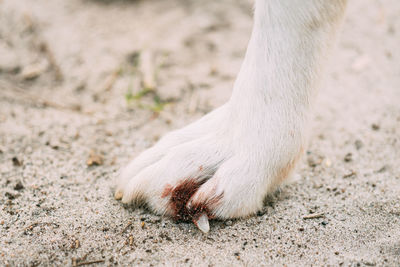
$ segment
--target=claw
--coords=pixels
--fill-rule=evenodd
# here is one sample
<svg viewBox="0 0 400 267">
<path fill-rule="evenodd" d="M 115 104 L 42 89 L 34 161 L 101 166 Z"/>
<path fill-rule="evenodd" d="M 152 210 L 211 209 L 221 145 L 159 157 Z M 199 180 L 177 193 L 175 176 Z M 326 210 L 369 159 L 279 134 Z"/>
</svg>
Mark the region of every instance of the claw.
<svg viewBox="0 0 400 267">
<path fill-rule="evenodd" d="M 123 195 L 122 191 L 119 191 L 119 190 L 115 192 L 114 197 L 117 201 L 118 200 L 122 199 Z"/>
<path fill-rule="evenodd" d="M 208 218 L 209 217 L 205 214 L 202 214 L 197 220 L 193 220 L 193 221 L 198 228 L 204 233 L 208 233 L 210 229 Z"/>
</svg>

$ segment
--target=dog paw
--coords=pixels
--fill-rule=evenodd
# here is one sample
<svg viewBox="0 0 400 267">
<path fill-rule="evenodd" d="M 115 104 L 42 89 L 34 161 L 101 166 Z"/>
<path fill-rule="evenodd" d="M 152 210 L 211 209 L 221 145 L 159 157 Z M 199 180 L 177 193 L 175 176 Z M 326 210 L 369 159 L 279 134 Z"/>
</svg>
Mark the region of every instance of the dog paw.
<svg viewBox="0 0 400 267">
<path fill-rule="evenodd" d="M 239 116 L 234 116 L 234 111 L 229 105 L 225 105 L 185 128 L 172 132 L 163 138 L 151 148 L 145 151 L 130 163 L 124 170 L 119 178 L 115 195 L 115 199 L 122 199 L 122 203 L 145 203 L 156 213 L 168 216 L 177 221 L 192 221 L 204 232 L 208 232 L 210 219 L 221 219 L 245 217 L 254 213 L 261 209 L 266 195 L 290 175 L 302 152 L 301 138 L 292 132 L 298 132 L 289 124 L 278 120 L 278 124 L 260 124 L 260 120 L 248 121 L 244 124 Z"/>
</svg>

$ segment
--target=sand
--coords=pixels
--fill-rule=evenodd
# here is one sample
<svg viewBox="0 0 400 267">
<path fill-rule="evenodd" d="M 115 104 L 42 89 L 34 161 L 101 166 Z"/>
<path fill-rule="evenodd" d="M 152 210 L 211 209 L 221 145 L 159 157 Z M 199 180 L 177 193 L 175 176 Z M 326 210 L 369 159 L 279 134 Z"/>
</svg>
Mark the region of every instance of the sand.
<svg viewBox="0 0 400 267">
<path fill-rule="evenodd" d="M 342 265 L 347 266 L 400 266 L 400 94 L 400 2 L 393 0 L 369 1 L 351 0 L 342 33 L 315 105 L 308 149 L 298 168 L 298 178 L 268 198 L 262 211 L 250 218 L 227 221 L 212 221 L 210 233 L 203 235 L 193 224 L 177 223 L 144 210 L 124 205 L 113 199 L 112 184 L 119 169 L 167 132 L 185 125 L 225 102 L 229 97 L 234 79 L 244 55 L 252 24 L 250 1 L 238 0 L 204 1 L 188 0 L 97 1 L 91 0 L 36 0 L 1 0 L 0 6 L 0 266 L 11 266 L 132 265 L 203 266 L 257 265 L 276 266 Z M 155 83 L 155 91 L 143 91 L 142 82 Z M 151 74 L 144 80 L 142 73 Z"/>
</svg>

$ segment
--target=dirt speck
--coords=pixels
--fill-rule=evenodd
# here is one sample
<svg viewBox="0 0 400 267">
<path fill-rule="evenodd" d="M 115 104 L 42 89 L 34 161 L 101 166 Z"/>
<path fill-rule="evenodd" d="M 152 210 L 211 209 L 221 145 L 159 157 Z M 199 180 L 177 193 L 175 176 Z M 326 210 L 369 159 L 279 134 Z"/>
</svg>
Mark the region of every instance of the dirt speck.
<svg viewBox="0 0 400 267">
<path fill-rule="evenodd" d="M 15 190 L 19 191 L 24 189 L 24 187 L 22 183 L 20 182 L 22 181 L 19 181 L 15 184 L 14 189 Z"/>
<path fill-rule="evenodd" d="M 371 125 L 372 130 L 377 131 L 380 129 L 380 125 L 374 123 L 374 124 Z"/>
<path fill-rule="evenodd" d="M 22 166 L 23 162 L 22 164 L 22 160 L 18 159 L 16 156 L 12 158 L 12 162 L 14 166 L 18 166 L 16 167 Z"/>
<path fill-rule="evenodd" d="M 344 158 L 344 161 L 347 162 L 351 162 L 352 160 L 352 155 L 353 157 L 352 153 L 347 153 Z"/>
</svg>

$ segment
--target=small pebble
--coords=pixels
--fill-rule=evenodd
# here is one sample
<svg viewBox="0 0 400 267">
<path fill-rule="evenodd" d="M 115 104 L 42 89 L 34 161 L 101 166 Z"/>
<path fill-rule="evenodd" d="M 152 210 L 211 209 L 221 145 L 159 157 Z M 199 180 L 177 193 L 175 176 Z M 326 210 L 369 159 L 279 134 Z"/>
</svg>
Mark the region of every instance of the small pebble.
<svg viewBox="0 0 400 267">
<path fill-rule="evenodd" d="M 233 222 L 230 220 L 229 220 L 225 222 L 225 225 L 228 226 L 232 226 Z"/>
<path fill-rule="evenodd" d="M 377 131 L 381 128 L 380 127 L 378 124 L 372 124 L 371 126 L 372 130 Z"/>
<path fill-rule="evenodd" d="M 24 189 L 24 187 L 20 181 L 19 182 L 18 181 L 14 187 L 14 190 L 20 191 L 20 190 Z"/>
<path fill-rule="evenodd" d="M 99 154 L 92 150 L 89 155 L 88 159 L 87 159 L 86 163 L 88 166 L 92 166 L 94 165 L 98 166 L 103 164 L 103 159 L 102 155 Z"/>
<path fill-rule="evenodd" d="M 352 153 L 347 153 L 344 158 L 344 161 L 347 162 L 351 162 L 352 160 Z"/>
<path fill-rule="evenodd" d="M 22 166 L 22 161 L 17 158 L 18 157 L 13 157 L 12 160 L 12 162 L 14 166 L 19 166 L 17 167 Z"/>
</svg>

